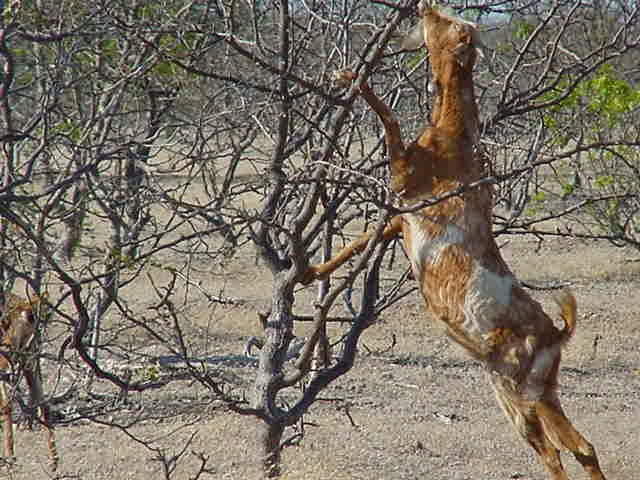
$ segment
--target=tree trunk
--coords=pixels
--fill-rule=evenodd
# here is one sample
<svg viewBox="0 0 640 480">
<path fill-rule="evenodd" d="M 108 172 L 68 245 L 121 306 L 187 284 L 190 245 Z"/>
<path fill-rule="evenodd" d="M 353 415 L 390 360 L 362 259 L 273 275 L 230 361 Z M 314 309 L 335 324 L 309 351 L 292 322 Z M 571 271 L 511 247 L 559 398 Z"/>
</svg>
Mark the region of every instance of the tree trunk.
<svg viewBox="0 0 640 480">
<path fill-rule="evenodd" d="M 277 406 L 277 395 L 288 348 L 292 338 L 293 322 L 292 314 L 293 294 L 292 280 L 284 272 L 276 276 L 271 311 L 267 321 L 265 332 L 265 343 L 261 351 L 260 358 L 254 391 L 254 408 L 261 412 L 260 418 L 263 422 L 260 438 L 262 454 L 261 460 L 266 479 L 280 476 L 280 445 L 285 426 L 285 413 Z"/>
<path fill-rule="evenodd" d="M 282 422 L 269 423 L 265 421 L 261 427 L 259 437 L 262 450 L 261 460 L 265 478 L 275 478 L 280 476 L 281 472 L 281 450 L 280 446 L 284 430 L 284 426 Z"/>
</svg>

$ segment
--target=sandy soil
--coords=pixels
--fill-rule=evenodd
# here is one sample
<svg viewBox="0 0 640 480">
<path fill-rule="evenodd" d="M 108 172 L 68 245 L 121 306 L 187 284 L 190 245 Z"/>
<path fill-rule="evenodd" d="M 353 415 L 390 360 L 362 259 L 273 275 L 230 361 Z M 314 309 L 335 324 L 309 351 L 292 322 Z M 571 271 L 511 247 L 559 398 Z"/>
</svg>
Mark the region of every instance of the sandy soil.
<svg viewBox="0 0 640 480">
<path fill-rule="evenodd" d="M 352 371 L 329 388 L 322 398 L 336 400 L 317 403 L 305 417 L 305 436 L 299 444 L 284 451 L 284 479 L 418 479 L 443 480 L 542 479 L 546 478 L 532 451 L 516 435 L 498 407 L 481 368 L 431 325 L 416 294 L 392 309 L 363 336 L 359 358 Z M 640 327 L 640 252 L 615 248 L 608 245 L 573 241 L 547 241 L 540 246 L 531 240 L 510 238 L 503 250 L 508 262 L 521 279 L 534 285 L 560 281 L 570 283 L 579 302 L 580 317 L 576 337 L 566 349 L 561 376 L 561 398 L 569 416 L 596 448 L 608 480 L 632 480 L 640 478 Z M 86 421 L 65 424 L 66 406 L 55 406 L 58 423 L 56 430 L 61 461 L 60 478 L 96 480 L 105 479 L 164 479 L 164 468 L 172 469 L 173 479 L 193 479 L 199 465 L 198 453 L 206 456 L 211 473 L 201 478 L 250 479 L 259 477 L 255 466 L 255 421 L 223 411 L 206 391 L 186 382 L 158 392 L 134 395 L 101 419 L 124 423 L 145 417 L 128 432 Z M 216 352 L 239 354 L 248 336 L 260 334 L 255 312 L 269 301 L 268 274 L 262 271 L 257 274 L 249 251 L 223 279 L 228 291 L 248 301 L 242 305 L 223 307 L 194 318 L 193 335 L 201 331 L 197 323 L 206 321 Z M 45 440 L 42 432 L 17 431 L 17 466 L 0 472 L 2 478 L 26 480 L 47 479 Z M 247 364 L 227 367 L 228 373 L 237 379 L 239 386 L 249 388 L 255 368 Z M 568 454 L 564 459 L 571 479 L 587 478 Z M 183 456 L 173 464 L 163 465 L 157 457 L 178 455 L 192 436 Z M 535 296 L 554 312 L 550 294 L 536 291 Z M 392 350 L 387 350 L 394 334 L 398 342 Z"/>
</svg>

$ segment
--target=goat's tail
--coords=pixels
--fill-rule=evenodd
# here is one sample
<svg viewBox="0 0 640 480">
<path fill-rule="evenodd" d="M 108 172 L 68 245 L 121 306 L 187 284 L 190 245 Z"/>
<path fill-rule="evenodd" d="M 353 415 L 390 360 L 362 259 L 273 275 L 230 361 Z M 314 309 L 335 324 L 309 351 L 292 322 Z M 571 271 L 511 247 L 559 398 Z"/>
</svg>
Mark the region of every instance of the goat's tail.
<svg viewBox="0 0 640 480">
<path fill-rule="evenodd" d="M 560 308 L 560 316 L 564 322 L 565 325 L 563 329 L 559 331 L 559 335 L 557 341 L 561 344 L 567 343 L 573 335 L 575 331 L 577 316 L 577 303 L 575 298 L 569 289 L 563 289 L 560 294 L 556 295 L 555 300 Z"/>
</svg>

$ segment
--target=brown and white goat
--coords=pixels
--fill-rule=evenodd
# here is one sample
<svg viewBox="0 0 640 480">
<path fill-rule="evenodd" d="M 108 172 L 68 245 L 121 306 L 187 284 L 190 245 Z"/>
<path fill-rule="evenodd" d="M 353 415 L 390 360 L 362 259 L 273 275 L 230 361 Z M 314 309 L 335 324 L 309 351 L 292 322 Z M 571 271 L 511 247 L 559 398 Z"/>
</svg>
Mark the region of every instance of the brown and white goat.
<svg viewBox="0 0 640 480">
<path fill-rule="evenodd" d="M 474 95 L 472 73 L 477 57 L 477 31 L 475 25 L 447 15 L 430 6 L 421 6 L 420 43 L 425 42 L 428 51 L 437 95 L 430 126 L 412 143 L 405 147 L 401 139 L 398 123 L 389 109 L 373 92 L 366 83 L 360 82 L 359 92 L 381 119 L 390 156 L 391 186 L 406 206 L 462 188 L 463 193 L 417 211 L 396 216 L 389 224 L 383 234 L 386 239 L 402 233 L 405 249 L 429 312 L 444 326 L 449 335 L 484 365 L 500 404 L 522 437 L 534 448 L 553 480 L 568 480 L 560 459 L 560 450 L 570 450 L 594 480 L 604 480 L 594 449 L 573 426 L 562 410 L 556 389 L 562 347 L 574 333 L 576 319 L 576 301 L 569 291 L 557 299 L 564 328 L 559 329 L 538 303 L 524 290 L 503 259 L 492 235 L 493 191 L 490 185 L 468 186 L 484 177 L 483 162 L 475 150 L 478 134 L 478 110 Z M 366 234 L 346 246 L 333 260 L 310 267 L 304 281 L 325 277 L 351 257 L 365 248 L 370 235 Z M 340 74 L 343 80 L 354 80 L 358 75 L 348 72 Z"/>
<path fill-rule="evenodd" d="M 24 376 L 29 392 L 31 405 L 37 408 L 40 420 L 47 433 L 48 451 L 51 470 L 55 471 L 58 463 L 58 458 L 53 429 L 50 424 L 48 408 L 45 404 L 39 371 L 35 366 L 33 355 L 34 340 L 37 326 L 36 324 L 39 299 L 26 300 L 16 295 L 5 294 L 5 306 L 0 306 L 0 374 L 5 377 L 0 379 L 0 411 L 2 415 L 4 427 L 4 453 L 5 459 L 14 458 L 13 424 L 11 403 L 12 399 L 7 390 L 8 380 L 14 372 Z"/>
</svg>

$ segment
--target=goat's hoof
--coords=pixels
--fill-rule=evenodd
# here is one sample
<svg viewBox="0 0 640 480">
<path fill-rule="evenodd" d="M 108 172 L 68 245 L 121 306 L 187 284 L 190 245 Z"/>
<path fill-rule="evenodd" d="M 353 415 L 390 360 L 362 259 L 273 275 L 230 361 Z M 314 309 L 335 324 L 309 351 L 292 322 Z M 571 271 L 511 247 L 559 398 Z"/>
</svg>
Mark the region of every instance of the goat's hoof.
<svg viewBox="0 0 640 480">
<path fill-rule="evenodd" d="M 358 77 L 357 73 L 350 70 L 339 70 L 333 72 L 332 78 L 333 82 L 336 86 L 345 88 L 349 87 L 354 80 Z"/>
</svg>

